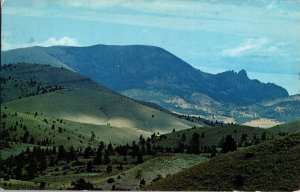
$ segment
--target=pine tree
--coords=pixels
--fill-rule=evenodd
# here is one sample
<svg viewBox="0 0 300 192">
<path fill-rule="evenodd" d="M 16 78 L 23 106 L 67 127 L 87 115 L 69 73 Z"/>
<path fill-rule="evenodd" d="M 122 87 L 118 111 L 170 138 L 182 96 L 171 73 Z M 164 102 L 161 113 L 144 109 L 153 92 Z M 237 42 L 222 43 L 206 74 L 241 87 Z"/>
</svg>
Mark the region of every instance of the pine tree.
<svg viewBox="0 0 300 192">
<path fill-rule="evenodd" d="M 96 136 L 94 132 L 92 130 L 91 135 L 91 139 L 89 140 L 93 141 L 94 140 Z"/>
<path fill-rule="evenodd" d="M 206 137 L 205 136 L 204 132 L 202 132 L 201 137 L 202 138 Z"/>
<path fill-rule="evenodd" d="M 265 141 L 266 139 L 266 133 L 264 131 L 261 137 L 261 141 Z"/>
<path fill-rule="evenodd" d="M 187 134 L 183 133 L 181 139 L 182 142 L 185 142 L 186 140 L 186 135 Z"/>
<path fill-rule="evenodd" d="M 198 154 L 199 154 L 200 150 L 199 152 L 199 139 L 200 135 L 197 133 L 193 133 L 191 143 L 191 153 Z"/>
<path fill-rule="evenodd" d="M 112 166 L 108 165 L 106 169 L 107 174 L 108 173 L 111 173 L 112 171 Z"/>
<path fill-rule="evenodd" d="M 99 165 L 103 164 L 102 163 L 102 150 L 100 146 L 99 146 L 96 153 L 96 156 L 94 160 L 94 164 Z"/>
<path fill-rule="evenodd" d="M 217 150 L 215 145 L 214 144 L 211 148 L 211 158 L 216 156 Z"/>
<path fill-rule="evenodd" d="M 84 155 L 83 155 L 85 159 L 86 159 L 90 158 L 90 154 L 92 149 L 89 145 L 88 147 L 86 147 L 84 151 Z"/>
<path fill-rule="evenodd" d="M 35 159 L 33 158 L 29 161 L 29 165 L 26 167 L 27 175 L 27 179 L 32 180 L 30 179 L 34 179 L 37 174 L 37 168 L 36 164 L 37 164 Z"/>
<path fill-rule="evenodd" d="M 56 154 L 57 153 L 56 148 L 56 146 L 53 146 L 52 150 L 52 154 Z"/>
<path fill-rule="evenodd" d="M 63 145 L 60 145 L 58 149 L 57 159 L 60 160 L 64 160 L 66 157 L 66 150 L 65 150 Z"/>
<path fill-rule="evenodd" d="M 31 136 L 29 142 L 31 144 L 35 144 L 35 140 L 33 136 Z"/>
<path fill-rule="evenodd" d="M 136 151 L 137 157 L 137 164 L 139 164 L 143 163 L 143 155 L 141 151 L 140 152 L 139 147 L 137 147 L 137 153 Z"/>
<path fill-rule="evenodd" d="M 232 136 L 231 135 L 227 135 L 223 144 L 222 145 L 222 152 L 225 153 L 229 152 L 230 151 L 235 151 L 237 148 L 236 142 Z"/>
<path fill-rule="evenodd" d="M 39 171 L 43 171 L 47 169 L 47 166 L 46 157 L 44 156 L 40 159 L 39 164 Z"/>
<path fill-rule="evenodd" d="M 68 159 L 72 161 L 72 160 L 76 160 L 77 159 L 76 154 L 76 152 L 73 146 L 71 146 L 68 153 Z"/>
<path fill-rule="evenodd" d="M 109 154 L 108 150 L 105 150 L 103 163 L 105 164 L 109 164 L 110 163 Z"/>
<path fill-rule="evenodd" d="M 146 149 L 147 147 L 146 151 L 147 149 L 147 154 L 150 155 L 152 154 L 151 144 L 149 143 L 147 143 Z"/>
<path fill-rule="evenodd" d="M 91 161 L 89 161 L 86 166 L 86 171 L 88 172 L 92 172 L 93 168 L 93 165 Z"/>
<path fill-rule="evenodd" d="M 177 148 L 175 150 L 176 153 L 183 153 L 184 151 L 184 144 L 180 142 L 179 141 Z"/>
<path fill-rule="evenodd" d="M 114 154 L 114 150 L 112 144 L 110 142 L 107 148 L 107 149 L 109 153 L 110 154 Z"/>
</svg>

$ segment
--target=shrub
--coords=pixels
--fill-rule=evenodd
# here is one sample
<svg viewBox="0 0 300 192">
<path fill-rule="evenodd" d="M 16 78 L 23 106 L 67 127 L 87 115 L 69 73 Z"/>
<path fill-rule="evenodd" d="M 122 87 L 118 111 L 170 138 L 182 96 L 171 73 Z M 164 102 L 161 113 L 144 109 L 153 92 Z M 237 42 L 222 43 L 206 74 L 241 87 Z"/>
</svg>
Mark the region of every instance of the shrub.
<svg viewBox="0 0 300 192">
<path fill-rule="evenodd" d="M 118 170 L 123 170 L 123 167 L 121 163 L 118 167 L 117 165 Z"/>
<path fill-rule="evenodd" d="M 107 166 L 106 171 L 107 173 L 111 173 L 112 171 L 112 166 L 108 165 L 110 166 Z"/>
<path fill-rule="evenodd" d="M 107 183 L 114 183 L 115 182 L 114 178 L 109 178 L 107 181 Z"/>
<path fill-rule="evenodd" d="M 88 182 L 87 182 L 83 179 L 81 177 L 81 179 L 71 182 L 71 185 L 75 187 L 72 188 L 75 190 L 93 190 L 94 188 L 92 184 Z"/>
<path fill-rule="evenodd" d="M 140 182 L 140 187 L 144 186 L 146 183 L 144 179 L 143 178 Z"/>
<path fill-rule="evenodd" d="M 234 183 L 236 187 L 240 187 L 244 185 L 244 177 L 241 175 L 236 175 L 235 178 Z"/>
<path fill-rule="evenodd" d="M 142 175 L 142 171 L 140 170 L 139 169 L 136 173 L 136 177 L 137 179 L 141 179 Z"/>
<path fill-rule="evenodd" d="M 252 153 L 246 153 L 245 155 L 245 159 L 249 159 L 254 157 L 254 154 Z"/>
<path fill-rule="evenodd" d="M 161 174 L 158 174 L 152 181 L 154 182 L 159 180 L 163 178 Z"/>
</svg>

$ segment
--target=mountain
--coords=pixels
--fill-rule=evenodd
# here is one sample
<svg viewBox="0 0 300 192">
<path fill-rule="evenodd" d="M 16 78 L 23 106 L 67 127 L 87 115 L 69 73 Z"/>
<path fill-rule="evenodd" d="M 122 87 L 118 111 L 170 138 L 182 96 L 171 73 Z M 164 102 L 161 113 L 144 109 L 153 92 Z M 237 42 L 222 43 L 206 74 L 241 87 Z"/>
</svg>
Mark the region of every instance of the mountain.
<svg viewBox="0 0 300 192">
<path fill-rule="evenodd" d="M 265 191 L 292 191 L 299 190 L 300 186 L 300 166 L 299 162 L 300 144 L 300 133 L 298 133 L 281 138 L 261 143 L 261 144 L 253 146 L 215 157 L 210 160 L 187 169 L 151 184 L 141 190 L 162 191 L 219 191 L 221 190 L 232 191 L 236 190 L 241 191 L 250 191 L 254 190 Z"/>
<path fill-rule="evenodd" d="M 262 83 L 257 80 L 250 80 L 244 70 L 237 72 L 229 71 L 215 75 L 206 73 L 196 69 L 171 53 L 159 47 L 139 45 L 123 46 L 96 45 L 87 47 L 67 47 L 61 46 L 47 47 L 34 47 L 5 51 L 1 53 L 1 64 L 21 62 L 40 63 L 49 64 L 55 66 L 69 67 L 73 70 L 102 83 L 109 88 L 115 91 L 121 92 L 133 90 L 152 91 L 170 95 L 178 96 L 185 99 L 194 94 L 203 94 L 218 102 L 232 103 L 242 105 L 256 103 L 261 101 L 284 97 L 288 96 L 287 91 L 283 88 L 271 83 L 266 84 Z"/>
<path fill-rule="evenodd" d="M 87 82 L 93 80 L 102 84 L 112 90 L 137 100 L 141 103 L 160 110 L 158 106 L 160 106 L 172 112 L 183 114 L 188 114 L 214 121 L 232 122 L 245 123 L 251 125 L 260 125 L 263 121 L 263 126 L 268 127 L 278 124 L 299 119 L 300 113 L 296 106 L 300 106 L 300 101 L 299 97 L 289 96 L 285 89 L 274 84 L 270 83 L 265 84 L 258 81 L 249 79 L 245 70 L 237 72 L 229 71 L 217 74 L 209 74 L 196 69 L 171 53 L 159 47 L 139 45 L 123 46 L 96 45 L 87 47 L 67 47 L 63 46 L 45 47 L 34 47 L 11 50 L 1 52 L 1 65 L 5 64 L 23 62 L 48 64 L 55 67 L 69 69 L 84 75 Z M 150 102 L 158 105 L 154 107 Z M 45 79 L 49 79 L 45 75 Z"/>
</svg>

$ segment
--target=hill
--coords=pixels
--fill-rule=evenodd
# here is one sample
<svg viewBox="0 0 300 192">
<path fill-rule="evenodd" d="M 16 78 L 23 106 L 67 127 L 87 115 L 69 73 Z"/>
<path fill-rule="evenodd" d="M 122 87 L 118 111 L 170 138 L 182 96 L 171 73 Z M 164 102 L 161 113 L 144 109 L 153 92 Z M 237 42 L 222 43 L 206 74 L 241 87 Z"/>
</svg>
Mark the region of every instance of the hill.
<svg viewBox="0 0 300 192">
<path fill-rule="evenodd" d="M 162 135 L 157 136 L 153 139 L 152 144 L 153 147 L 159 148 L 166 152 L 183 153 L 183 152 L 192 153 L 203 153 L 207 155 L 207 156 L 211 156 L 213 151 L 220 151 L 227 135 L 229 135 L 233 138 L 237 145 L 237 147 L 246 147 L 251 145 L 255 145 L 259 143 L 267 140 L 271 140 L 280 136 L 300 132 L 300 120 L 291 122 L 280 125 L 278 125 L 268 129 L 261 128 L 235 124 L 220 124 L 216 126 L 212 126 L 196 127 L 188 129 L 176 131 Z M 195 142 L 197 143 L 195 146 Z"/>
<path fill-rule="evenodd" d="M 86 123 L 71 121 L 56 116 L 54 117 L 46 116 L 40 112 L 36 113 L 28 110 L 24 113 L 15 111 L 11 108 L 5 106 L 1 106 L 1 157 L 5 158 L 13 154 L 17 154 L 28 147 L 38 146 L 55 146 L 64 145 L 67 150 L 72 146 L 76 146 L 78 148 L 84 148 L 89 144 L 94 147 L 97 147 L 100 141 L 102 141 L 107 144 L 111 142 L 114 144 L 121 144 L 135 140 L 142 134 L 148 135 L 146 131 L 105 125 L 98 125 Z"/>
<path fill-rule="evenodd" d="M 145 184 L 149 184 L 154 181 L 160 178 L 164 178 L 171 175 L 176 173 L 182 170 L 193 166 L 200 162 L 208 159 L 198 155 L 188 154 L 166 154 L 164 155 L 158 156 L 146 161 L 145 162 L 134 167 L 121 173 L 122 174 L 115 175 L 111 177 L 102 179 L 95 182 L 95 186 L 100 188 L 104 190 L 111 190 L 114 184 L 118 190 L 138 190 L 144 185 L 140 185 L 141 180 L 145 180 Z M 113 178 L 116 182 L 112 183 L 108 183 L 106 179 Z"/>
<path fill-rule="evenodd" d="M 243 125 L 233 124 L 223 124 L 216 126 L 209 126 L 199 127 L 182 130 L 177 131 L 161 135 L 153 142 L 153 146 L 160 147 L 167 147 L 177 151 L 180 148 L 187 150 L 191 144 L 192 139 L 195 134 L 199 135 L 199 148 L 200 152 L 205 153 L 210 153 L 212 147 L 220 148 L 222 143 L 227 135 L 231 135 L 236 142 L 239 147 L 249 146 L 260 142 L 265 140 L 269 140 L 278 137 L 279 135 L 290 134 L 300 132 L 300 120 L 299 120 L 279 125 L 267 129 L 256 127 L 252 127 Z"/>
<path fill-rule="evenodd" d="M 185 130 L 181 130 L 166 134 L 161 136 L 153 145 L 158 146 L 167 146 L 171 148 L 176 148 L 180 145 L 187 146 L 183 148 L 187 148 L 191 143 L 191 141 L 194 134 L 199 134 L 199 143 L 200 151 L 204 152 L 204 148 L 209 147 L 215 146 L 216 147 L 220 147 L 222 140 L 228 135 L 232 135 L 232 136 L 239 146 L 251 145 L 260 141 L 263 134 L 266 136 L 266 139 L 271 138 L 279 134 L 275 131 L 271 132 L 265 129 L 234 124 L 225 124 L 221 126 L 207 126 L 187 129 Z"/>
<path fill-rule="evenodd" d="M 153 132 L 158 131 L 162 133 L 169 132 L 176 127 L 176 129 L 185 129 L 198 124 L 178 118 L 173 114 L 153 104 L 139 101 L 133 100 L 114 92 L 99 84 L 79 74 L 64 68 L 57 68 L 47 65 L 43 65 L 19 63 L 18 65 L 7 65 L 1 67 L 1 139 L 1 152 L 3 156 L 7 157 L 11 154 L 15 154 L 29 146 L 31 147 L 36 145 L 47 146 L 57 146 L 63 144 L 67 147 L 74 146 L 81 147 L 85 147 L 89 144 L 96 147 L 100 141 L 116 144 L 131 142 L 138 139 L 140 135 L 148 136 Z M 95 139 L 91 140 L 93 134 Z M 26 139 L 23 139 L 25 134 Z"/>
<path fill-rule="evenodd" d="M 68 70 L 64 68 L 56 68 L 49 65 L 43 65 L 23 63 L 19 63 L 16 65 L 7 65 L 1 66 L 1 102 L 11 101 L 25 97 L 51 92 L 65 88 L 80 88 L 89 89 L 102 92 L 112 92 L 107 88 L 98 83 L 75 72 Z"/>
<path fill-rule="evenodd" d="M 135 89 L 146 91 L 152 90 L 156 92 L 160 92 L 184 98 L 188 98 L 191 94 L 203 94 L 219 102 L 225 102 L 234 103 L 240 105 L 255 103 L 260 101 L 288 96 L 287 90 L 274 84 L 265 84 L 255 80 L 250 80 L 244 70 L 238 73 L 230 71 L 214 75 L 199 71 L 169 52 L 159 47 L 139 45 L 122 46 L 96 45 L 87 47 L 66 47 L 62 46 L 46 47 L 35 47 L 19 49 L 1 52 L 1 64 L 24 62 L 49 64 L 55 66 L 67 66 L 72 69 L 101 83 L 113 90 L 120 92 Z M 40 57 L 43 55 L 47 55 L 47 57 Z"/>
<path fill-rule="evenodd" d="M 56 117 L 76 122 L 93 124 L 98 125 L 109 125 L 117 127 L 130 128 L 142 130 L 149 132 L 170 132 L 173 128 L 184 129 L 191 127 L 194 123 L 183 120 L 163 112 L 140 104 L 132 100 L 121 95 L 116 95 L 105 92 L 101 92 L 85 89 L 73 89 L 69 90 L 62 90 L 50 93 L 20 99 L 4 103 L 2 105 L 19 112 L 43 113 L 44 116 L 52 117 Z"/>
<path fill-rule="evenodd" d="M 145 190 L 177 191 L 181 190 L 186 191 L 192 190 L 207 191 L 213 191 L 226 190 L 230 191 L 237 190 L 242 190 L 279 191 L 291 191 L 300 189 L 300 166 L 299 162 L 300 144 L 300 133 L 287 136 L 286 137 L 262 143 L 258 145 L 249 147 L 233 152 L 218 156 L 207 162 L 201 163 L 195 166 L 182 171 L 177 174 L 171 176 L 153 183 L 142 189 Z"/>
<path fill-rule="evenodd" d="M 300 119 L 297 120 L 292 122 L 291 122 L 275 126 L 269 129 L 268 128 L 268 132 L 278 133 L 282 132 L 280 133 L 288 133 L 288 134 L 300 132 Z"/>
</svg>

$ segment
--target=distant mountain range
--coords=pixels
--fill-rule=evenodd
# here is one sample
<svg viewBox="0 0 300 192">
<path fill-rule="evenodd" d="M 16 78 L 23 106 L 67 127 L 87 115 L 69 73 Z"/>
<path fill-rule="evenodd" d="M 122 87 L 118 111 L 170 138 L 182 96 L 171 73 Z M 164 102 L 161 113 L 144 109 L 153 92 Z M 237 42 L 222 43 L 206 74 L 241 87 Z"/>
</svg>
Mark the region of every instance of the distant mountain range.
<svg viewBox="0 0 300 192">
<path fill-rule="evenodd" d="M 253 106 L 256 110 L 258 102 L 259 103 L 276 99 L 278 100 L 289 97 L 288 92 L 283 88 L 272 83 L 262 83 L 257 80 L 253 80 L 249 79 L 245 70 L 237 72 L 229 71 L 217 74 L 211 74 L 200 71 L 169 52 L 159 47 L 139 45 L 122 46 L 96 45 L 87 47 L 67 47 L 63 46 L 45 47 L 34 47 L 11 50 L 1 52 L 1 65 L 5 64 L 21 62 L 47 64 L 57 67 L 62 67 L 73 70 L 94 80 L 113 90 L 133 98 L 146 101 L 153 102 L 172 111 L 180 113 L 201 115 L 208 116 L 221 116 L 232 117 L 239 122 L 244 122 L 248 120 L 263 117 L 255 110 L 248 111 L 243 108 L 245 106 Z"/>
<path fill-rule="evenodd" d="M 265 84 L 255 80 L 250 80 L 244 70 L 237 73 L 230 71 L 214 75 L 203 72 L 194 68 L 190 65 L 164 49 L 158 47 L 137 45 L 129 46 L 116 46 L 98 45 L 88 47 L 51 47 L 47 48 L 39 47 L 34 47 L 3 52 L 1 63 L 14 63 L 18 62 L 41 63 L 70 68 L 103 84 L 113 90 L 120 92 L 134 89 L 153 90 L 186 98 L 193 94 L 201 93 L 206 95 L 219 102 L 228 102 L 238 104 L 251 104 L 261 101 L 289 96 L 286 90 L 274 84 Z"/>
</svg>

